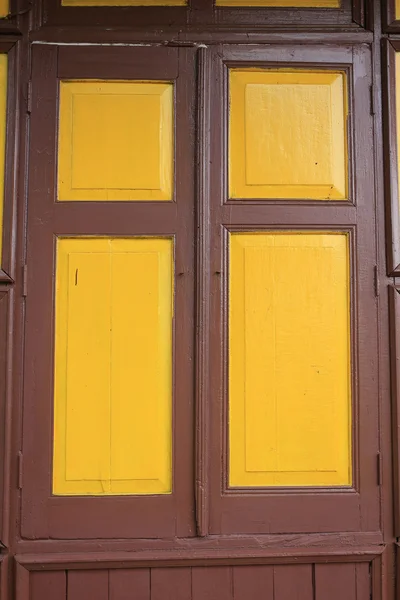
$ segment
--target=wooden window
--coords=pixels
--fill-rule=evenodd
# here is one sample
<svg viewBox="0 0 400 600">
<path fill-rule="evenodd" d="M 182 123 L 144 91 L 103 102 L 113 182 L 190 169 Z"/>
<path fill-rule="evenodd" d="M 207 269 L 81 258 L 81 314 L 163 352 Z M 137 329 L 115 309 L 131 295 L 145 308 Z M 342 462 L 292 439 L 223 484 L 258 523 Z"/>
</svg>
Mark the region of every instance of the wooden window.
<svg viewBox="0 0 400 600">
<path fill-rule="evenodd" d="M 379 531 L 379 487 L 376 480 L 378 444 L 378 340 L 374 272 L 377 256 L 371 232 L 374 221 L 372 150 L 372 119 L 369 101 L 371 65 L 368 47 L 280 46 L 274 47 L 226 47 L 201 50 L 197 71 L 195 48 L 163 48 L 34 46 L 28 225 L 28 280 L 24 395 L 24 455 L 29 457 L 22 493 L 22 533 L 25 538 L 158 538 L 191 537 L 196 529 L 201 535 Z M 281 104 L 292 117 L 279 130 L 272 125 Z M 169 184 L 158 185 L 165 166 L 170 175 Z M 246 122 L 243 97 L 251 85 Z M 147 103 L 138 105 L 136 96 L 144 92 Z M 270 184 L 281 166 L 279 185 Z M 136 156 L 141 169 L 128 167 Z M 308 152 L 300 152 L 302 138 Z"/>
<path fill-rule="evenodd" d="M 26 537 L 105 538 L 190 536 L 194 531 L 193 486 L 193 413 L 194 201 L 193 195 L 194 165 L 193 131 L 195 54 L 193 49 L 106 47 L 37 47 L 34 52 L 30 196 L 28 296 L 27 307 L 26 434 L 23 452 L 33 460 L 24 480 L 23 532 Z"/>
<path fill-rule="evenodd" d="M 210 109 L 214 126 L 210 158 L 212 164 L 209 221 L 211 277 L 203 283 L 204 295 L 211 298 L 209 312 L 210 331 L 201 342 L 208 359 L 210 390 L 210 422 L 204 417 L 203 430 L 210 440 L 208 449 L 210 497 L 207 528 L 211 534 L 367 531 L 378 529 L 379 494 L 376 482 L 376 455 L 378 451 L 376 309 L 373 281 L 375 253 L 370 226 L 374 219 L 372 151 L 365 141 L 373 135 L 369 101 L 370 59 L 368 50 L 353 52 L 351 48 L 284 47 L 274 48 L 225 48 L 214 55 Z M 292 74 L 303 65 L 331 80 L 347 81 L 347 90 L 338 93 L 339 105 L 348 107 L 348 132 L 337 147 L 341 170 L 348 173 L 348 193 L 341 199 L 322 198 L 305 186 L 303 197 L 293 196 L 290 187 L 278 186 L 275 198 L 270 187 L 252 197 L 232 198 L 228 168 L 238 157 L 229 155 L 239 149 L 231 135 L 241 135 L 232 125 L 232 80 L 238 72 L 268 78 L 272 64 L 278 83 L 282 72 Z M 278 119 L 283 130 L 256 144 L 270 152 L 277 146 L 278 157 L 286 142 L 285 120 Z M 258 132 L 266 137 L 272 132 L 262 121 L 273 123 L 273 116 L 264 114 L 274 105 L 263 99 Z M 328 129 L 331 115 L 328 103 L 321 103 L 318 124 Z M 325 145 L 315 144 L 316 160 L 324 157 Z M 299 163 L 304 159 L 306 173 L 309 152 L 295 155 Z M 349 145 L 344 155 L 343 140 Z"/>
</svg>

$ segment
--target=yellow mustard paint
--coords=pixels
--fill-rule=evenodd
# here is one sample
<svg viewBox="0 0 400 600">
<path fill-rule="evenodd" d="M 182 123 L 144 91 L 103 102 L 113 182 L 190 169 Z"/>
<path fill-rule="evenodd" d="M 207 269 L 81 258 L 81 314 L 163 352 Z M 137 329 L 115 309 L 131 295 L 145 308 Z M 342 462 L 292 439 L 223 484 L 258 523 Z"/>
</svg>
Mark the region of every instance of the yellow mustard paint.
<svg viewBox="0 0 400 600">
<path fill-rule="evenodd" d="M 172 359 L 173 279 L 173 240 L 168 238 L 140 238 L 120 239 L 98 238 L 59 238 L 57 244 L 56 296 L 53 494 L 58 495 L 167 494 L 172 492 Z"/>
<path fill-rule="evenodd" d="M 397 138 L 397 156 L 398 172 L 400 176 L 400 142 L 399 144 L 400 136 L 400 57 L 399 53 L 396 53 L 395 60 L 395 65 L 396 99 L 396 116 Z M 398 189 L 399 209 L 400 207 L 400 179 L 398 179 Z"/>
<path fill-rule="evenodd" d="M 3 223 L 4 192 L 5 174 L 5 160 L 6 138 L 7 104 L 7 90 L 8 68 L 8 62 L 7 55 L 3 54 L 0 54 L 0 260 L 2 255 Z"/>
<path fill-rule="evenodd" d="M 349 253 L 347 234 L 326 232 L 257 233 L 230 234 L 229 333 L 229 483 L 231 487 L 302 486 L 349 486 L 352 482 L 350 360 Z"/>
<path fill-rule="evenodd" d="M 9 0 L 0 0 L 0 18 L 6 18 L 9 14 L 10 11 L 9 6 Z"/>
<path fill-rule="evenodd" d="M 92 81 L 64 81 L 60 83 L 58 172 L 58 200 L 172 200 L 173 192 L 173 85 L 169 83 L 132 81 L 128 82 Z"/>
<path fill-rule="evenodd" d="M 187 0 L 113 0 L 62 0 L 62 6 L 108 6 L 112 7 L 133 6 L 183 6 L 187 4 Z"/>
<path fill-rule="evenodd" d="M 242 7 L 251 6 L 285 8 L 289 7 L 300 8 L 340 8 L 341 4 L 341 0 L 248 0 L 250 1 L 242 0 L 216 0 L 216 5 L 225 6 L 244 6 Z"/>
<path fill-rule="evenodd" d="M 230 75 L 229 187 L 230 198 L 277 198 L 327 200 L 342 200 L 347 198 L 347 153 L 346 130 L 347 106 L 346 77 L 343 72 L 316 70 L 232 69 Z"/>
<path fill-rule="evenodd" d="M 395 18 L 396 20 L 400 20 L 400 0 L 395 0 Z"/>
</svg>

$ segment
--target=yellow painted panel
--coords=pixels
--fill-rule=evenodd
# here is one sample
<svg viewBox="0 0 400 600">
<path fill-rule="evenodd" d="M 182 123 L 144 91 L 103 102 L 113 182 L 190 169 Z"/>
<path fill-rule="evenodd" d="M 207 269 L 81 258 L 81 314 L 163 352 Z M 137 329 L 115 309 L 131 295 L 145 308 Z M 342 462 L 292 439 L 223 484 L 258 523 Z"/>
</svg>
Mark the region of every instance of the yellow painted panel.
<svg viewBox="0 0 400 600">
<path fill-rule="evenodd" d="M 397 154 L 398 172 L 400 176 L 400 57 L 398 52 L 396 52 L 395 59 L 395 68 L 396 72 L 395 74 L 396 96 L 396 117 L 397 139 Z M 400 178 L 398 181 L 398 194 L 399 210 L 400 208 Z"/>
<path fill-rule="evenodd" d="M 351 426 L 349 249 L 347 234 L 322 232 L 249 233 L 230 234 L 229 372 L 229 438 L 230 456 L 229 483 L 231 487 L 304 486 L 350 486 L 352 481 Z"/>
<path fill-rule="evenodd" d="M 245 7 L 247 6 L 266 7 L 285 8 L 289 7 L 304 8 L 340 8 L 341 4 L 341 0 L 248 0 L 250 1 L 242 0 L 216 0 L 216 6 L 241 6 Z"/>
<path fill-rule="evenodd" d="M 59 148 L 58 155 L 58 200 L 172 200 L 173 188 L 173 85 L 169 83 L 151 82 L 116 82 L 92 81 L 62 81 L 60 86 Z"/>
<path fill-rule="evenodd" d="M 0 54 L 0 260 L 2 255 L 3 225 L 4 190 L 5 176 L 5 160 L 6 138 L 7 105 L 7 90 L 8 68 L 8 60 L 6 54 Z"/>
<path fill-rule="evenodd" d="M 183 6 L 187 5 L 187 0 L 113 0 L 62 0 L 62 6 L 112 6 L 116 7 L 129 6 Z"/>
<path fill-rule="evenodd" d="M 272 69 L 256 70 L 232 69 L 230 73 L 229 196 L 235 198 L 342 200 L 347 198 L 347 146 L 346 122 L 347 118 L 346 77 L 343 72 Z"/>
<path fill-rule="evenodd" d="M 54 431 L 53 494 L 60 495 L 165 494 L 172 492 L 172 327 L 173 305 L 173 241 L 167 238 L 140 238 L 120 239 L 98 238 L 59 238 L 57 242 Z"/>
<path fill-rule="evenodd" d="M 400 0 L 395 0 L 395 18 L 396 20 L 400 20 Z"/>
<path fill-rule="evenodd" d="M 10 11 L 9 6 L 9 0 L 0 0 L 0 18 L 6 18 L 9 14 Z"/>
</svg>

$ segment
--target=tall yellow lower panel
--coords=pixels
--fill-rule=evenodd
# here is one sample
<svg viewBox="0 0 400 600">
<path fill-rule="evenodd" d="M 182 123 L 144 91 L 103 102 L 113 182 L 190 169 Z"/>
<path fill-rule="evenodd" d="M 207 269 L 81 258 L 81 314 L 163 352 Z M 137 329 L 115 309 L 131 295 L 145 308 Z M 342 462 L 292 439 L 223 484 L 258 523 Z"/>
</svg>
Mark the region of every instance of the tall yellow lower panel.
<svg viewBox="0 0 400 600">
<path fill-rule="evenodd" d="M 173 305 L 173 243 L 171 239 L 151 238 L 111 239 L 103 238 L 60 238 L 57 243 L 55 366 L 53 492 L 57 495 L 156 494 L 172 493 L 172 327 Z"/>
<path fill-rule="evenodd" d="M 296 232 L 272 233 L 230 234 L 229 337 L 229 440 L 230 453 L 229 483 L 231 487 L 304 486 L 350 486 L 352 481 L 351 428 L 349 247 L 347 234 L 324 232 Z"/>
</svg>

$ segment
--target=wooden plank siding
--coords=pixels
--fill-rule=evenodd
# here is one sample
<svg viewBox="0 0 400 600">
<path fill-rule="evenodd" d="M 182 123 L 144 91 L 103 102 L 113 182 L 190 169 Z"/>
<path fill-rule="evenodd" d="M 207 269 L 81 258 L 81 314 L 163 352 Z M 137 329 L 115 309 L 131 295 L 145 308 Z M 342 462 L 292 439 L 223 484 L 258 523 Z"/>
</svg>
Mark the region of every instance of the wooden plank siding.
<svg viewBox="0 0 400 600">
<path fill-rule="evenodd" d="M 368 600 L 371 589 L 371 579 L 369 563 L 357 563 L 265 565 L 257 566 L 224 566 L 202 567 L 152 568 L 95 570 L 78 570 L 35 572 L 31 573 L 30 592 L 30 600 L 80 600 L 84 598 L 92 598 L 98 600 L 259 600 L 335 600 Z"/>
</svg>

